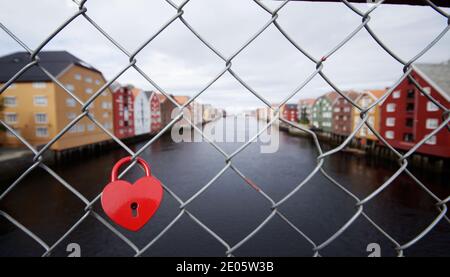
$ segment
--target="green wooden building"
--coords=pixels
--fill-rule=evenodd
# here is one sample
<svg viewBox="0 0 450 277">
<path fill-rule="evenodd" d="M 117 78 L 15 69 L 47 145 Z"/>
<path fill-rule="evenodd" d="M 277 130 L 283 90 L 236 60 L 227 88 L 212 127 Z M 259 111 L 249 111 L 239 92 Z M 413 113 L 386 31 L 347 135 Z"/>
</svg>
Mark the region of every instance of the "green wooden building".
<svg viewBox="0 0 450 277">
<path fill-rule="evenodd" d="M 337 92 L 330 92 L 316 99 L 313 105 L 312 110 L 312 126 L 316 129 L 325 132 L 333 132 L 332 125 L 333 120 L 332 117 L 332 105 L 338 96 Z"/>
</svg>

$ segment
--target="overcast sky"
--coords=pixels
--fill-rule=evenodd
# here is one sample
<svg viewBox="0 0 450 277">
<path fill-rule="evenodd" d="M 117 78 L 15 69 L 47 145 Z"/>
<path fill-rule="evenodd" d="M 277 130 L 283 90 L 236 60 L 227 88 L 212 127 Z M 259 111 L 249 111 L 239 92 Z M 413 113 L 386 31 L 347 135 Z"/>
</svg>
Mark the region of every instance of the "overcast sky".
<svg viewBox="0 0 450 277">
<path fill-rule="evenodd" d="M 157 83 L 168 92 L 179 95 L 194 95 L 225 67 L 224 63 L 198 40 L 178 19 L 144 49 L 137 57 L 138 65 Z M 286 97 L 314 71 L 315 65 L 305 57 L 286 40 L 274 26 L 270 26 L 260 37 L 233 60 L 233 70 L 258 92 L 274 104 Z M 198 32 L 223 54 L 230 56 L 269 20 L 271 16 L 251 0 L 192 0 L 186 5 L 184 17 Z M 356 28 L 361 22 L 361 18 L 341 3 L 290 2 L 280 12 L 278 21 L 298 44 L 318 59 L 330 50 Z M 382 88 L 390 85 L 402 75 L 402 66 L 380 48 L 364 29 L 325 63 L 324 71 L 341 89 L 361 89 Z M 151 36 L 177 11 L 163 0 L 87 0 L 88 15 L 93 19 L 130 52 Z M 389 47 L 403 59 L 410 59 L 421 50 L 447 26 L 447 20 L 428 7 L 395 6 L 384 5 L 373 13 L 370 26 Z M 63 21 L 77 10 L 77 6 L 70 0 L 0 0 L 0 21 L 11 30 L 29 46 L 34 48 Z M 100 69 L 107 79 L 112 77 L 127 64 L 128 58 L 111 44 L 83 18 L 79 17 L 46 46 L 44 50 L 66 50 Z M 213 104 L 234 111 L 262 106 L 258 99 L 252 95 L 227 73 L 199 98 L 200 102 Z M 450 36 L 448 32 L 441 41 L 429 52 L 421 58 L 419 62 L 442 62 L 450 59 Z M 318 76 L 290 101 L 294 102 L 301 98 L 315 97 L 332 89 Z M 132 69 L 120 78 L 119 82 L 150 90 L 152 86 Z M 0 56 L 23 49 L 4 33 L 0 31 Z M 262 1 L 270 7 L 275 7 L 280 2 Z M 368 5 L 359 3 L 358 8 L 366 10 Z"/>
</svg>

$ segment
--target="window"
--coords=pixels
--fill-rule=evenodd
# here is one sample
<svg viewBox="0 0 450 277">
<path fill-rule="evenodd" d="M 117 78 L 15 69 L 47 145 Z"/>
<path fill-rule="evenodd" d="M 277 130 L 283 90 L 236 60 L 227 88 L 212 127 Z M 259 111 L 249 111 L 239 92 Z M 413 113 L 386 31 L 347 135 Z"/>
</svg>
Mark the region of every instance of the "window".
<svg viewBox="0 0 450 277">
<path fill-rule="evenodd" d="M 386 110 L 388 112 L 395 112 L 396 106 L 397 105 L 393 103 L 389 103 L 388 105 L 387 103 Z"/>
<path fill-rule="evenodd" d="M 368 107 L 370 104 L 370 99 L 367 97 L 363 97 L 365 98 L 362 98 L 361 102 L 361 106 L 364 108 Z"/>
<path fill-rule="evenodd" d="M 348 117 L 347 119 L 347 116 L 344 116 L 343 119 L 343 121 L 347 121 Z"/>
<path fill-rule="evenodd" d="M 438 111 L 439 109 L 439 107 L 432 102 L 430 101 L 428 101 L 427 104 L 427 111 L 432 112 Z"/>
<path fill-rule="evenodd" d="M 435 129 L 437 128 L 439 124 L 438 119 L 427 119 L 426 124 L 426 128 L 429 129 Z"/>
<path fill-rule="evenodd" d="M 36 130 L 36 137 L 40 137 L 42 138 L 47 137 L 49 136 L 48 132 L 48 128 L 44 127 L 37 127 Z"/>
<path fill-rule="evenodd" d="M 12 96 L 5 96 L 3 100 L 3 103 L 5 107 L 14 107 L 18 104 L 17 103 L 16 97 Z"/>
<path fill-rule="evenodd" d="M 96 79 L 98 80 L 95 80 L 95 84 L 98 85 L 102 84 L 101 83 L 100 80 Z"/>
<path fill-rule="evenodd" d="M 76 118 L 76 113 L 70 112 L 71 113 L 67 113 L 67 118 L 70 120 L 72 120 Z"/>
<path fill-rule="evenodd" d="M 401 91 L 394 91 L 393 94 L 393 99 L 399 99 L 401 95 Z"/>
<path fill-rule="evenodd" d="M 403 141 L 408 142 L 413 142 L 414 140 L 413 134 L 411 133 L 405 133 L 403 137 Z"/>
<path fill-rule="evenodd" d="M 92 94 L 93 92 L 92 88 L 86 88 L 85 91 L 87 94 Z"/>
<path fill-rule="evenodd" d="M 82 78 L 81 74 L 78 74 L 78 73 L 74 75 L 74 78 L 77 80 L 81 80 Z"/>
<path fill-rule="evenodd" d="M 13 133 L 8 130 L 6 134 L 8 138 L 9 137 L 12 138 L 16 138 L 16 137 Z M 13 129 L 14 131 L 17 135 L 21 135 L 21 131 L 17 129 L 13 128 L 15 129 Z"/>
<path fill-rule="evenodd" d="M 48 105 L 48 101 L 46 96 L 34 96 L 34 105 L 37 106 L 46 106 Z"/>
<path fill-rule="evenodd" d="M 85 80 L 87 83 L 92 83 L 92 81 L 93 81 L 91 77 L 86 77 Z"/>
<path fill-rule="evenodd" d="M 413 112 L 415 108 L 415 107 L 414 103 L 408 103 L 406 109 L 407 112 Z"/>
<path fill-rule="evenodd" d="M 76 125 L 72 127 L 69 131 L 71 133 L 80 133 L 84 132 L 85 128 L 83 124 L 76 124 Z"/>
<path fill-rule="evenodd" d="M 334 110 L 334 112 L 340 112 L 340 108 L 338 107 L 337 106 Z"/>
<path fill-rule="evenodd" d="M 35 123 L 40 124 L 44 124 L 48 123 L 48 121 L 47 114 L 43 113 L 36 113 L 35 116 Z"/>
<path fill-rule="evenodd" d="M 112 103 L 108 102 L 102 102 L 102 108 L 105 109 L 112 109 Z"/>
<path fill-rule="evenodd" d="M 7 89 L 12 89 L 16 88 L 16 84 L 14 83 L 13 83 L 9 85 Z"/>
<path fill-rule="evenodd" d="M 75 92 L 75 89 L 73 85 L 71 84 L 66 84 L 66 86 L 65 86 L 67 90 L 69 90 L 71 92 Z"/>
<path fill-rule="evenodd" d="M 415 97 L 415 90 L 413 89 L 409 89 L 407 93 L 407 98 L 412 99 Z"/>
<path fill-rule="evenodd" d="M 108 130 L 111 130 L 112 128 L 112 124 L 109 122 L 107 122 L 103 124 L 103 127 Z"/>
<path fill-rule="evenodd" d="M 360 130 L 360 136 L 361 136 L 365 137 L 367 134 L 367 127 L 362 127 Z"/>
<path fill-rule="evenodd" d="M 423 89 L 425 93 L 429 95 L 431 92 L 431 88 L 429 87 L 424 87 Z M 421 94 L 422 96 L 424 95 L 422 94 Z"/>
<path fill-rule="evenodd" d="M 44 82 L 33 82 L 32 85 L 33 88 L 41 89 L 46 87 L 46 83 Z"/>
<path fill-rule="evenodd" d="M 104 112 L 106 113 L 103 113 L 103 118 L 108 118 L 109 116 L 108 112 Z"/>
<path fill-rule="evenodd" d="M 17 123 L 18 121 L 18 115 L 15 113 L 5 113 L 5 119 L 6 123 L 11 124 Z"/>
<path fill-rule="evenodd" d="M 385 138 L 388 139 L 394 139 L 395 134 L 394 131 L 386 131 L 385 134 Z"/>
<path fill-rule="evenodd" d="M 391 117 L 389 118 L 387 118 L 386 121 L 386 126 L 390 127 L 394 127 L 395 125 L 395 118 Z"/>
<path fill-rule="evenodd" d="M 87 126 L 87 130 L 91 132 L 95 130 L 95 125 L 94 124 L 90 124 Z"/>
<path fill-rule="evenodd" d="M 407 118 L 406 121 L 406 127 L 412 128 L 414 124 L 414 122 L 413 118 Z"/>
<path fill-rule="evenodd" d="M 436 145 L 437 141 L 436 136 L 432 136 L 433 137 L 429 137 L 431 138 L 429 139 L 424 143 L 431 145 Z"/>
<path fill-rule="evenodd" d="M 344 110 L 344 112 L 350 112 L 350 107 L 345 107 Z"/>
<path fill-rule="evenodd" d="M 71 98 L 67 98 L 66 101 L 66 105 L 69 107 L 74 107 L 76 106 L 76 102 L 75 99 Z"/>
</svg>

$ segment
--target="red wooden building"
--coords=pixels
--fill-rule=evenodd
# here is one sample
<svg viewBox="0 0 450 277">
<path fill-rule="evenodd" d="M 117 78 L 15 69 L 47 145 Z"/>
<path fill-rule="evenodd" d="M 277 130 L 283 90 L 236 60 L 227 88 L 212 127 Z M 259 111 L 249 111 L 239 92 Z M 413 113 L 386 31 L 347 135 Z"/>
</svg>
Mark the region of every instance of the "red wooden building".
<svg viewBox="0 0 450 277">
<path fill-rule="evenodd" d="M 134 121 L 134 101 L 132 92 L 132 88 L 129 86 L 122 86 L 116 83 L 111 86 L 113 97 L 113 117 L 114 135 L 119 139 L 131 137 L 135 136 Z"/>
<path fill-rule="evenodd" d="M 296 104 L 286 104 L 282 106 L 282 109 L 281 114 L 282 118 L 288 121 L 294 122 L 298 122 L 298 105 Z"/>
<path fill-rule="evenodd" d="M 382 136 L 395 148 L 407 151 L 424 138 L 424 137 L 442 124 L 443 111 L 440 109 L 425 96 L 406 78 L 381 105 L 381 121 L 380 128 Z M 448 109 L 450 105 L 450 60 L 449 62 L 440 64 L 419 64 L 415 65 L 412 75 L 418 82 L 431 96 Z M 440 131 L 416 151 L 419 153 L 441 157 L 450 158 L 450 134 L 449 129 L 445 128 Z"/>
<path fill-rule="evenodd" d="M 149 100 L 151 112 L 151 133 L 154 134 L 160 131 L 162 127 L 161 105 L 160 100 L 160 99 L 157 93 L 153 91 L 150 96 Z"/>
</svg>

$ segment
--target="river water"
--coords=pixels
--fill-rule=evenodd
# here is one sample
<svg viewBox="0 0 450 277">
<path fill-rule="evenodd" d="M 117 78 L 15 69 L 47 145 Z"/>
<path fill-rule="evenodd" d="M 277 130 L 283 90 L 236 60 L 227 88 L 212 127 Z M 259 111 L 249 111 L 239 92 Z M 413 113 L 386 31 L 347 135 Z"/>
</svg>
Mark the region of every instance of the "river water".
<svg viewBox="0 0 450 277">
<path fill-rule="evenodd" d="M 84 204 L 47 173 L 37 168 L 0 203 L 0 207 L 51 245 L 71 227 L 83 215 Z M 190 212 L 232 246 L 253 231 L 271 212 L 271 204 L 246 183 L 233 170 L 227 170 L 216 182 L 187 207 Z M 260 154 L 261 143 L 255 142 L 234 158 L 233 164 L 277 202 L 297 186 L 315 168 L 317 153 L 310 139 L 279 133 L 279 150 L 271 154 Z M 225 165 L 223 156 L 207 142 L 174 143 L 169 135 L 164 135 L 141 155 L 151 164 L 153 174 L 182 199 L 186 200 L 213 178 Z M 318 244 L 322 243 L 348 221 L 355 212 L 355 201 L 318 173 L 314 178 L 280 207 L 280 211 L 294 224 Z M 378 196 L 364 206 L 366 213 L 400 243 L 404 243 L 412 239 L 431 223 L 438 214 L 434 201 L 407 176 L 403 174 Z M 382 160 L 343 153 L 338 153 L 325 160 L 324 169 L 346 188 L 361 198 L 370 194 L 394 173 L 398 166 Z M 187 216 L 183 216 L 170 230 L 145 252 L 143 256 L 225 256 L 225 248 Z M 126 155 L 125 151 L 117 149 L 86 158 L 67 161 L 51 167 L 89 200 L 95 199 L 109 179 L 111 168 L 117 160 Z M 312 256 L 312 246 L 280 218 L 274 217 L 266 226 L 244 245 L 233 253 L 237 256 Z M 68 256 L 67 244 L 78 243 L 81 247 L 81 256 L 131 256 L 135 253 L 103 225 L 92 217 L 88 217 L 76 230 L 55 249 L 53 256 Z M 371 243 L 379 243 L 382 256 L 391 256 L 396 254 L 391 243 L 361 216 L 346 232 L 320 252 L 324 256 L 368 256 L 367 245 Z M 44 252 L 40 246 L 4 218 L 0 216 L 0 256 L 38 256 Z M 166 192 L 162 205 L 150 222 L 137 234 L 118 228 L 140 248 L 144 246 L 163 230 L 180 211 L 176 201 Z M 450 256 L 450 224 L 444 219 L 423 239 L 405 252 L 407 256 Z M 450 183 L 445 178 L 448 174 L 432 174 L 413 168 L 414 174 L 421 180 L 439 197 L 444 198 L 450 194 Z M 235 130 L 235 123 L 241 123 L 246 119 L 229 117 L 211 124 L 226 123 L 227 134 Z M 249 118 L 246 129 L 238 126 L 237 133 L 251 135 L 257 124 L 255 119 Z M 244 143 L 217 143 L 229 154 Z M 123 178 L 135 181 L 142 173 L 137 167 Z M 98 201 L 93 208 L 104 216 Z M 145 143 L 139 143 L 131 146 L 133 150 L 139 149 Z M 11 183 L 1 185 L 2 191 Z"/>
</svg>

